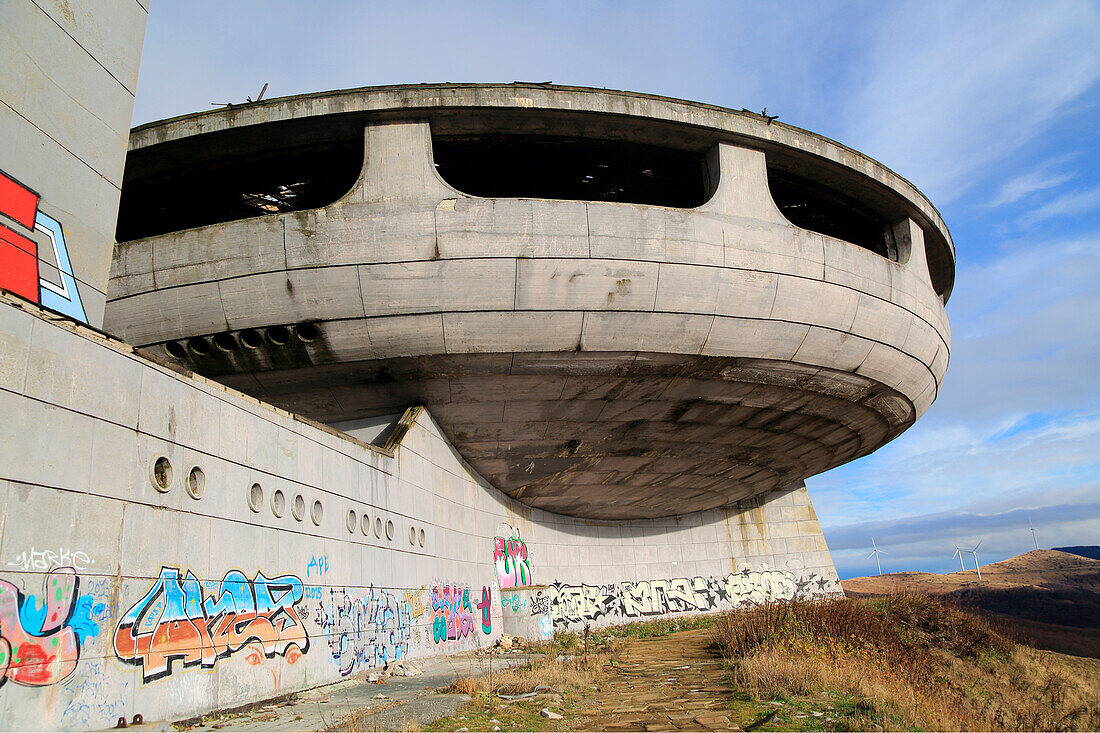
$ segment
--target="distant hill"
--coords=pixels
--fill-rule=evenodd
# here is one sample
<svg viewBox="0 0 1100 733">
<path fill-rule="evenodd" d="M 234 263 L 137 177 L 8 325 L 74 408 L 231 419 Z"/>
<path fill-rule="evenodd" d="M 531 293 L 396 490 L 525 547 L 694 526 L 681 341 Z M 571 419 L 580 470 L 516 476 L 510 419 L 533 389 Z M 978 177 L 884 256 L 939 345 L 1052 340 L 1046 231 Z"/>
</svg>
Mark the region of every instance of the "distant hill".
<svg viewBox="0 0 1100 733">
<path fill-rule="evenodd" d="M 912 592 L 947 597 L 962 605 L 994 615 L 1010 623 L 1027 642 L 1036 647 L 1081 656 L 1100 658 L 1100 560 L 1060 550 L 1038 550 L 982 567 L 982 580 L 979 584 L 975 570 L 942 574 L 907 572 L 842 580 L 846 595 L 860 597 Z"/>
<path fill-rule="evenodd" d="M 1092 559 L 1096 560 L 1100 560 L 1100 546 L 1072 546 L 1066 547 L 1051 548 L 1054 550 Z"/>
</svg>

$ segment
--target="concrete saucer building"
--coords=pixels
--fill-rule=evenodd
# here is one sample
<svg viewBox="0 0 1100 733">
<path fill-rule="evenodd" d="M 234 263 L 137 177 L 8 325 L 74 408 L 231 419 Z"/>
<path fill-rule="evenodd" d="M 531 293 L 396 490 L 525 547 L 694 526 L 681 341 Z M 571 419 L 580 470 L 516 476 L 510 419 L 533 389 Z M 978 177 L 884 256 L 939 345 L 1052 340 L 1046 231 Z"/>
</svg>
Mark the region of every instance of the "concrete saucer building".
<svg viewBox="0 0 1100 733">
<path fill-rule="evenodd" d="M 9 66 L 35 75 L 63 50 L 85 73 L 57 82 L 70 96 L 5 93 L 0 125 L 22 144 L 0 158 L 0 359 L 0 491 L 5 496 L 0 554 L 0 727 L 104 728 L 133 715 L 168 721 L 324 684 L 387 662 L 486 647 L 505 631 L 543 638 L 557 630 L 840 592 L 835 571 L 803 480 L 871 452 L 910 427 L 934 400 L 947 365 L 950 339 L 944 308 L 955 273 L 951 239 L 935 208 L 902 177 L 843 145 L 758 115 L 641 94 L 534 84 L 384 86 L 268 100 L 154 123 L 131 131 L 123 170 L 124 128 L 66 127 L 71 105 L 94 108 L 109 91 L 128 114 L 144 15 L 139 4 L 112 45 L 85 5 L 38 28 L 38 6 L 15 1 L 4 22 L 36 27 L 40 51 L 7 51 Z M 119 200 L 116 241 L 103 227 Z"/>
<path fill-rule="evenodd" d="M 396 420 L 409 405 L 424 404 L 462 457 L 493 485 L 528 506 L 584 518 L 641 519 L 714 509 L 785 487 L 874 450 L 906 429 L 932 403 L 946 368 L 949 338 L 943 304 L 952 284 L 953 256 L 948 233 L 930 203 L 901 178 L 863 156 L 812 134 L 747 114 L 636 94 L 551 86 L 419 85 L 320 94 L 171 120 L 135 129 L 128 155 L 106 327 L 126 340 L 271 403 L 356 434 Z"/>
</svg>

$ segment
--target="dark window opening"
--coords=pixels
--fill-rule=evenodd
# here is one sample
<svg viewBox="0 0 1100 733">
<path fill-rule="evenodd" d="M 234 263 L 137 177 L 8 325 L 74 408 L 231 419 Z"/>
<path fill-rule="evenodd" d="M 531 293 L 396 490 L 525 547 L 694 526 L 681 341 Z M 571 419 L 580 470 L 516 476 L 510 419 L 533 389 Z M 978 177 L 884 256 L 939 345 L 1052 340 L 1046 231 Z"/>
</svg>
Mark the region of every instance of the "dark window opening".
<svg viewBox="0 0 1100 733">
<path fill-rule="evenodd" d="M 512 136 L 500 134 L 459 138 L 433 138 L 434 159 L 439 174 L 451 186 L 467 194 L 489 198 L 533 198 L 621 202 L 687 208 L 700 206 L 711 194 L 705 154 L 617 142 L 567 138 Z"/>
<path fill-rule="evenodd" d="M 116 235 L 118 241 L 127 241 L 191 228 L 270 214 L 319 208 L 331 204 L 347 193 L 358 179 L 364 161 L 361 134 L 345 142 L 299 149 L 274 148 L 261 154 L 227 154 L 134 179 L 124 179 Z"/>
<path fill-rule="evenodd" d="M 794 225 L 851 243 L 896 261 L 897 255 L 892 226 L 889 220 L 851 198 L 812 181 L 769 167 L 768 172 L 769 186 L 773 199 L 784 216 Z"/>
</svg>

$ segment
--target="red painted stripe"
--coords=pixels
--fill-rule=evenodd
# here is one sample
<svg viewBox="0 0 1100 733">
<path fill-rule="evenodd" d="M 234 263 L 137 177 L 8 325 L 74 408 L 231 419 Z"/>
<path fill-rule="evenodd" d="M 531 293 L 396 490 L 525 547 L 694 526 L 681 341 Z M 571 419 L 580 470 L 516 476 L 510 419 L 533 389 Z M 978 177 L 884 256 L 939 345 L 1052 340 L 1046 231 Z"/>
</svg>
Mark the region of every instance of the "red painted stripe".
<svg viewBox="0 0 1100 733">
<path fill-rule="evenodd" d="M 0 172 L 0 211 L 29 229 L 33 229 L 39 196 Z"/>
<path fill-rule="evenodd" d="M 5 227 L 0 226 L 0 287 L 39 304 L 39 279 L 37 263 L 37 248 L 34 242 Z"/>
</svg>

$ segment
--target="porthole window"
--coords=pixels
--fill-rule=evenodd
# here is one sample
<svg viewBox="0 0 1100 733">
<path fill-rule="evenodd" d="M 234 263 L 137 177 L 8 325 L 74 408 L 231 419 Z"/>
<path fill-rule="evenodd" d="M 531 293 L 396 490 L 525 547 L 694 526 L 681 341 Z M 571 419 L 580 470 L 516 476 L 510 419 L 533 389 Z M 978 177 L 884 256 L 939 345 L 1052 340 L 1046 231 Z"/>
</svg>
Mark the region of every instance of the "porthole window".
<svg viewBox="0 0 1100 733">
<path fill-rule="evenodd" d="M 175 341 L 170 341 L 164 344 L 164 350 L 169 356 L 177 360 L 183 360 L 186 356 L 186 351 L 183 345 Z"/>
<path fill-rule="evenodd" d="M 310 516 L 312 523 L 316 526 L 320 526 L 323 519 L 323 505 L 319 500 L 315 500 L 310 509 Z"/>
<path fill-rule="evenodd" d="M 201 357 L 206 356 L 210 354 L 210 345 L 203 337 L 195 337 L 187 340 L 187 348 L 195 355 Z"/>
<path fill-rule="evenodd" d="M 199 466 L 194 466 L 189 470 L 186 482 L 186 489 L 189 495 L 196 500 L 202 498 L 205 490 L 205 475 L 203 470 Z"/>
<path fill-rule="evenodd" d="M 370 532 L 371 522 L 370 518 L 368 514 L 364 513 L 361 518 L 361 533 L 365 536 L 369 536 Z"/>
<path fill-rule="evenodd" d="M 229 353 L 237 350 L 239 344 L 232 334 L 228 333 L 219 333 L 212 338 L 213 342 L 216 348 L 223 352 Z"/>
<path fill-rule="evenodd" d="M 262 509 L 263 495 L 263 489 L 259 483 L 253 483 L 249 490 L 247 499 L 249 507 L 254 513 L 258 513 Z"/>
<path fill-rule="evenodd" d="M 419 546 L 424 548 L 425 542 L 426 537 L 424 529 L 420 529 L 418 538 Z"/>
<path fill-rule="evenodd" d="M 295 520 L 302 521 L 305 514 L 305 502 L 304 498 L 300 493 L 294 497 L 292 508 L 292 514 Z"/>
<path fill-rule="evenodd" d="M 394 526 L 392 521 L 387 521 L 385 529 L 387 538 L 388 540 L 392 540 L 394 535 Z"/>
<path fill-rule="evenodd" d="M 277 346 L 282 346 L 287 344 L 290 339 L 290 332 L 285 326 L 279 325 L 269 327 L 266 331 L 265 334 L 269 342 Z"/>
<path fill-rule="evenodd" d="M 154 487 L 163 494 L 170 490 L 173 477 L 173 469 L 170 460 L 164 456 L 159 456 L 153 462 L 151 468 L 151 480 Z"/>
<path fill-rule="evenodd" d="M 239 333 L 240 344 L 250 349 L 256 349 L 263 345 L 262 335 L 257 331 L 253 329 L 247 329 Z"/>
<path fill-rule="evenodd" d="M 349 510 L 346 520 L 346 526 L 348 531 L 353 533 L 355 531 L 357 524 L 357 518 L 356 514 L 354 510 Z"/>
<path fill-rule="evenodd" d="M 281 518 L 285 512 L 285 505 L 286 501 L 283 492 L 280 490 L 276 490 L 272 497 L 272 509 L 273 513 L 277 518 Z"/>
<path fill-rule="evenodd" d="M 383 520 L 379 517 L 375 519 L 375 526 L 374 531 L 376 538 L 381 538 L 383 529 Z"/>
<path fill-rule="evenodd" d="M 408 533 L 408 537 L 409 539 L 410 545 L 415 545 L 416 539 L 416 531 L 414 527 L 410 526 Z"/>
</svg>

